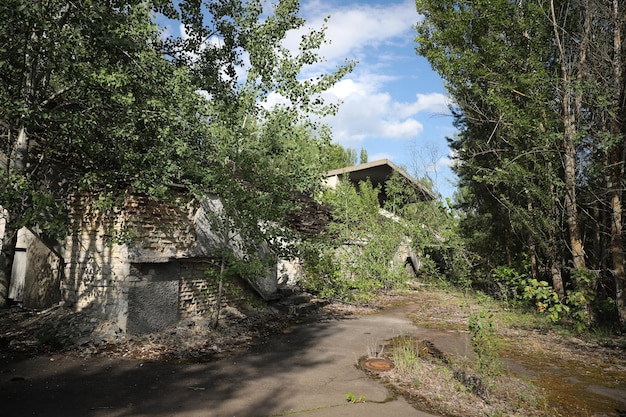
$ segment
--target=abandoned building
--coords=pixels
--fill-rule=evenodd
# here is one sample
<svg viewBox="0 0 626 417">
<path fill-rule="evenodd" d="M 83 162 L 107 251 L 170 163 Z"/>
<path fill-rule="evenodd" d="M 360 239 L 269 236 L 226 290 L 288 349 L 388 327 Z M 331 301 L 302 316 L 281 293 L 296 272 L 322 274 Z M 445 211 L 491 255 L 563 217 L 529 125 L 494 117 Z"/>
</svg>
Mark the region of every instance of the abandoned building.
<svg viewBox="0 0 626 417">
<path fill-rule="evenodd" d="M 387 198 L 384 185 L 392 176 L 395 172 L 405 179 L 408 186 L 412 186 L 417 192 L 421 199 L 425 201 L 431 201 L 436 198 L 434 194 L 411 176 L 404 170 L 386 159 L 361 164 L 333 170 L 329 171 L 326 176 L 326 187 L 335 188 L 338 183 L 342 181 L 348 180 L 355 185 L 362 181 L 370 180 L 374 188 L 380 186 L 379 200 L 381 207 L 384 206 L 384 202 Z"/>
<path fill-rule="evenodd" d="M 183 318 L 205 314 L 213 308 L 217 292 L 217 280 L 212 272 L 216 253 L 225 245 L 222 238 L 211 226 L 209 218 L 222 207 L 219 198 L 211 195 L 197 205 L 183 203 L 183 199 L 166 202 L 158 202 L 142 196 L 127 194 L 119 208 L 107 213 L 101 213 L 88 203 L 88 198 L 73 198 L 70 214 L 72 233 L 60 244 L 47 241 L 32 230 L 24 228 L 19 231 L 10 289 L 9 298 L 29 308 L 45 308 L 61 301 L 75 309 L 112 322 L 122 330 L 132 334 L 138 334 L 159 331 Z M 224 304 L 235 303 L 251 295 L 268 301 L 280 297 L 279 286 L 294 283 L 301 272 L 299 262 L 276 259 L 265 275 L 244 279 L 233 277 L 225 283 Z M 342 180 L 349 180 L 356 183 L 368 177 L 374 185 L 383 184 L 395 171 L 406 178 L 425 200 L 435 199 L 432 193 L 387 159 L 328 172 L 326 185 L 332 187 Z M 419 260 L 405 240 L 396 254 L 397 262 L 409 261 L 414 269 L 419 268 Z M 243 257 L 236 240 L 229 242 L 229 249 L 238 257 Z M 317 221 L 309 215 L 301 226 L 309 227 Z"/>
</svg>

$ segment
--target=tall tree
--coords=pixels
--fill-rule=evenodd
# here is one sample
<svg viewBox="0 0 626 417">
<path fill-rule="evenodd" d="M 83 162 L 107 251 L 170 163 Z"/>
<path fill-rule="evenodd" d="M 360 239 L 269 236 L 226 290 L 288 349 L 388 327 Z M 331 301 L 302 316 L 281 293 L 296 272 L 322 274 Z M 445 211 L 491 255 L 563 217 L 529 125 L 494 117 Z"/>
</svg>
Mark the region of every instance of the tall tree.
<svg viewBox="0 0 626 417">
<path fill-rule="evenodd" d="M 316 123 L 311 115 L 323 116 L 334 112 L 336 108 L 332 103 L 325 103 L 320 94 L 332 86 L 352 69 L 353 63 L 348 61 L 333 72 L 320 74 L 314 80 L 301 77 L 302 69 L 319 61 L 317 50 L 325 41 L 323 27 L 304 34 L 296 51 L 289 50 L 282 44 L 288 32 L 302 29 L 306 21 L 299 15 L 300 1 L 282 0 L 270 6 L 264 1 L 215 1 L 209 3 L 208 11 L 200 2 L 182 1 L 179 14 L 170 16 L 181 20 L 186 36 L 168 39 L 164 44 L 166 52 L 177 65 L 188 69 L 198 87 L 209 94 L 211 114 L 207 132 L 209 140 L 198 145 L 196 170 L 200 175 L 200 181 L 193 178 L 185 182 L 198 194 L 215 193 L 224 203 L 224 213 L 231 222 L 231 226 L 244 235 L 250 253 L 256 251 L 261 241 L 271 244 L 276 252 L 289 249 L 285 235 L 289 230 L 285 223 L 288 213 L 298 206 L 293 193 L 308 193 L 320 186 L 322 175 L 322 151 L 329 145 L 327 131 Z M 271 96 L 282 96 L 281 104 L 270 106 L 266 103 Z"/>
<path fill-rule="evenodd" d="M 366 149 L 365 148 L 361 148 L 359 158 L 359 163 L 362 164 L 367 163 L 368 161 L 368 154 Z"/>
<path fill-rule="evenodd" d="M 315 51 L 324 41 L 323 27 L 304 36 L 295 55 L 281 44 L 289 31 L 303 27 L 298 1 L 283 0 L 264 10 L 262 1 L 215 0 L 171 2 L 167 0 L 79 2 L 11 0 L 0 9 L 3 24 L 0 30 L 0 120 L 3 128 L 0 191 L 0 205 L 8 211 L 7 232 L 1 252 L 0 299 L 4 301 L 11 265 L 13 232 L 21 225 L 37 226 L 44 231 L 64 235 L 64 214 L 69 194 L 82 190 L 115 193 L 127 188 L 159 198 L 164 196 L 170 183 L 186 184 L 194 194 L 219 194 L 230 217 L 238 220 L 239 230 L 260 230 L 252 242 L 286 230 L 282 221 L 286 212 L 294 209 L 293 193 L 308 191 L 321 178 L 320 151 L 328 142 L 306 114 L 332 112 L 335 106 L 324 104 L 319 95 L 353 67 L 350 62 L 330 74 L 321 74 L 315 79 L 302 79 L 299 72 L 319 59 Z M 162 40 L 160 30 L 152 21 L 155 11 L 184 25 L 184 36 Z M 282 96 L 287 103 L 270 108 L 265 102 L 270 93 Z"/>
<path fill-rule="evenodd" d="M 356 150 L 352 148 L 345 148 L 338 144 L 333 143 L 323 149 L 322 158 L 325 171 L 329 171 L 334 169 L 338 169 L 350 166 L 356 165 L 357 161 Z"/>
<path fill-rule="evenodd" d="M 623 203 L 624 141 L 624 89 L 622 36 L 626 6 L 623 1 L 555 0 L 545 3 L 530 1 L 443 1 L 417 0 L 417 9 L 425 17 L 417 26 L 418 52 L 426 57 L 443 77 L 455 101 L 454 116 L 461 134 L 450 142 L 459 155 L 458 171 L 469 215 L 464 229 L 477 238 L 500 241 L 498 247 L 483 245 L 485 258 L 494 265 L 515 263 L 516 254 L 521 255 L 534 277 L 550 276 L 555 290 L 563 299 L 572 295 L 571 302 L 581 304 L 588 320 L 592 319 L 591 301 L 609 273 L 614 278 L 614 295 L 620 306 L 624 305 Z M 625 324 L 622 307 L 618 307 L 621 323 Z M 478 231 L 477 223 L 489 226 Z M 583 294 L 582 302 L 576 294 L 576 290 Z"/>
<path fill-rule="evenodd" d="M 555 119 L 545 108 L 550 92 L 546 87 L 550 72 L 544 65 L 551 52 L 543 45 L 548 33 L 546 26 L 538 24 L 542 11 L 530 2 L 521 3 L 505 1 L 482 1 L 469 3 L 460 1 L 437 2 L 431 1 L 417 1 L 418 9 L 426 17 L 418 26 L 418 52 L 427 57 L 433 66 L 443 77 L 456 103 L 453 112 L 460 134 L 449 142 L 460 158 L 457 170 L 463 187 L 468 187 L 467 209 L 482 216 L 489 215 L 490 226 L 483 230 L 494 230 L 489 239 L 498 239 L 503 250 L 493 254 L 492 262 L 516 263 L 522 259 L 514 254 L 524 251 L 530 257 L 537 257 L 532 251 L 528 253 L 527 248 L 545 248 L 545 222 L 551 219 L 550 211 L 554 201 L 544 188 L 553 178 L 547 167 L 555 161 L 556 153 L 553 135 Z M 493 244 L 486 244 L 490 251 L 494 250 Z M 485 236 L 482 231 L 477 236 Z"/>
<path fill-rule="evenodd" d="M 36 226 L 46 233 L 63 236 L 65 232 L 65 208 L 69 194 L 80 190 L 105 191 L 131 186 L 142 192 L 161 194 L 166 184 L 177 181 L 183 175 L 185 158 L 189 156 L 186 139 L 196 134 L 203 112 L 201 99 L 195 93 L 185 71 L 178 69 L 155 49 L 159 32 L 152 22 L 149 4 L 137 1 L 69 2 L 62 1 L 32 2 L 12 0 L 0 8 L 0 18 L 4 23 L 0 29 L 0 118 L 2 129 L 2 145 L 0 189 L 0 205 L 7 210 L 8 219 L 0 259 L 0 303 L 4 303 L 10 273 L 15 231 L 22 225 Z"/>
</svg>

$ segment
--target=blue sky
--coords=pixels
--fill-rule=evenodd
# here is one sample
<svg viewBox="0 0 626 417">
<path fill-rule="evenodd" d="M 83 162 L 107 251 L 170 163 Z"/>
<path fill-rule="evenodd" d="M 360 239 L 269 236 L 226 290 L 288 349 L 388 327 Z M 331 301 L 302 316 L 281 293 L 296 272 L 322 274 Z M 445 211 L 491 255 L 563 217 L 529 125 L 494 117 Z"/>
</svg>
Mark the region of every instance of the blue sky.
<svg viewBox="0 0 626 417">
<path fill-rule="evenodd" d="M 449 100 L 440 78 L 432 69 L 426 60 L 415 53 L 415 31 L 413 27 L 420 19 L 413 0 L 301 0 L 301 15 L 307 22 L 304 29 L 320 29 L 324 24 L 324 19 L 329 16 L 325 38 L 330 42 L 319 50 L 325 61 L 305 69 L 304 78 L 313 77 L 322 72 L 332 71 L 347 59 L 357 60 L 358 64 L 352 72 L 325 94 L 327 100 L 341 103 L 337 114 L 324 121 L 330 126 L 335 142 L 347 148 L 366 149 L 369 161 L 387 159 L 406 168 L 409 173 L 417 177 L 428 175 L 435 183 L 435 189 L 444 197 L 452 197 L 456 178 L 450 169 L 451 155 L 445 138 L 454 135 L 455 131 L 447 105 Z M 292 50 L 296 49 L 302 32 L 291 32 L 284 43 Z M 177 33 L 179 28 L 161 21 L 166 27 L 165 33 Z M 269 101 L 281 101 L 279 97 L 270 97 Z"/>
<path fill-rule="evenodd" d="M 349 1 L 341 0 L 302 0 L 301 13 L 310 27 L 316 28 L 322 25 L 324 17 L 330 15 L 326 34 L 330 44 L 323 47 L 320 54 L 328 60 L 323 64 L 333 69 L 346 58 L 359 60 L 355 70 L 328 92 L 342 102 L 338 114 L 326 121 L 331 126 L 335 143 L 358 150 L 366 148 L 370 161 L 386 158 L 398 165 L 404 166 L 412 175 L 423 176 L 426 171 L 436 183 L 436 187 L 443 197 L 453 197 L 455 177 L 450 169 L 451 157 L 445 137 L 454 135 L 455 131 L 447 105 L 449 100 L 440 78 L 431 68 L 429 63 L 415 53 L 415 32 L 413 25 L 421 19 L 416 11 L 414 1 L 372 0 Z"/>
</svg>

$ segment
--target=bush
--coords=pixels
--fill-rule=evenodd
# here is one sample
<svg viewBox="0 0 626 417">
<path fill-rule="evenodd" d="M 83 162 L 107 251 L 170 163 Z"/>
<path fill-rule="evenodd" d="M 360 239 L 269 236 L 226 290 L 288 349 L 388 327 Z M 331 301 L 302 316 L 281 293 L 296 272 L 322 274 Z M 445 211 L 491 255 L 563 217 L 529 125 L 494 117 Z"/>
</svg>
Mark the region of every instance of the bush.
<svg viewBox="0 0 626 417">
<path fill-rule="evenodd" d="M 367 302 L 380 291 L 401 287 L 410 278 L 405 269 L 404 262 L 392 262 L 402 240 L 406 237 L 406 226 L 400 220 L 381 216 L 378 200 L 379 188 L 374 188 L 368 180 L 359 184 L 359 190 L 347 182 L 341 183 L 336 190 L 327 190 L 322 200 L 332 208 L 334 221 L 329 225 L 325 240 L 321 240 L 304 250 L 305 278 L 303 285 L 323 297 L 340 299 L 350 301 Z"/>
</svg>

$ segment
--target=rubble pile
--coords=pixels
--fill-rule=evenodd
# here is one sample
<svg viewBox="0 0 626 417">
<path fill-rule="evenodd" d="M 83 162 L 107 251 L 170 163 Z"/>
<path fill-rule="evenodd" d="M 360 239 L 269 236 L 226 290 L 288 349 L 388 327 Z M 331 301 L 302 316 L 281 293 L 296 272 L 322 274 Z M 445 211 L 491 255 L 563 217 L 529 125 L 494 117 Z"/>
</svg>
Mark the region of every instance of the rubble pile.
<svg viewBox="0 0 626 417">
<path fill-rule="evenodd" d="M 82 357 L 101 355 L 146 360 L 185 361 L 204 361 L 213 360 L 244 349 L 252 344 L 254 340 L 280 330 L 286 321 L 276 319 L 277 311 L 265 309 L 245 314 L 231 307 L 223 311 L 218 329 L 213 328 L 211 318 L 199 317 L 183 320 L 162 332 L 138 336 L 129 335 L 109 322 L 99 320 L 59 304 L 43 311 L 28 310 L 15 306 L 0 310 L 0 355 L 5 357 L 22 354 L 31 355 L 61 352 L 75 354 Z"/>
<path fill-rule="evenodd" d="M 375 309 L 338 303 L 320 303 L 320 308 L 314 311 L 300 312 L 282 311 L 272 306 L 260 307 L 240 310 L 230 305 L 222 310 L 218 327 L 214 328 L 211 317 L 195 317 L 182 320 L 161 332 L 137 336 L 127 334 L 111 322 L 103 321 L 80 312 L 76 312 L 61 303 L 42 311 L 25 309 L 18 306 L 0 309 L 0 359 L 22 355 L 36 355 L 62 353 L 84 357 L 98 355 L 142 360 L 184 362 L 203 362 L 216 360 L 243 351 L 271 335 L 282 332 L 299 322 L 313 320 L 329 320 L 357 314 L 367 314 Z"/>
</svg>

